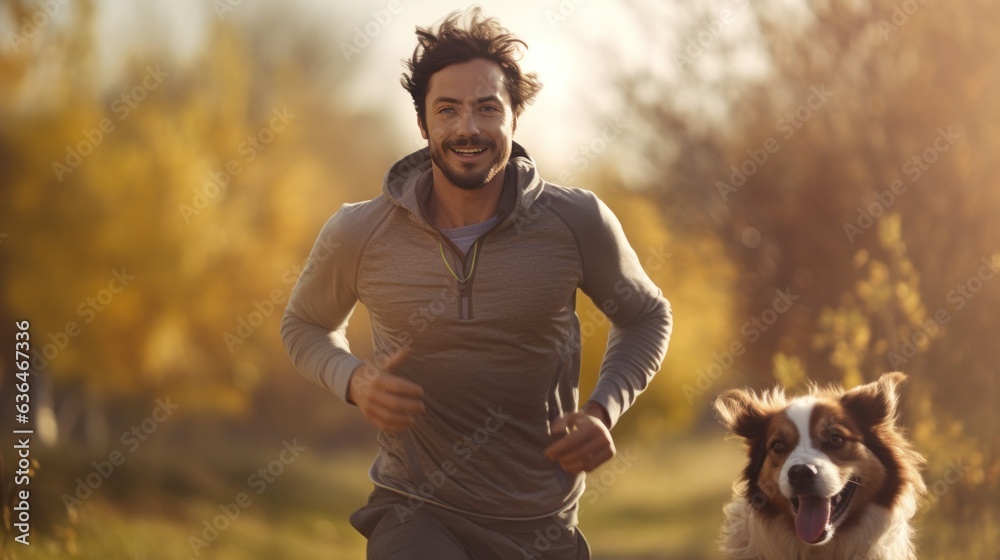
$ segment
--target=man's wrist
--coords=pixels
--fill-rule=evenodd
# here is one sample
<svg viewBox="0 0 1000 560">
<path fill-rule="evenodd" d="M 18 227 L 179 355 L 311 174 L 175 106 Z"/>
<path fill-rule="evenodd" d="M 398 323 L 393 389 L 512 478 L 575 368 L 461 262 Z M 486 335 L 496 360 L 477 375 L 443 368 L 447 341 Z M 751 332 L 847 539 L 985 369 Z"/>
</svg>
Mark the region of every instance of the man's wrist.
<svg viewBox="0 0 1000 560">
<path fill-rule="evenodd" d="M 357 402 L 352 398 L 352 390 L 356 382 L 356 378 L 359 372 L 364 368 L 366 364 L 362 363 L 355 368 L 351 373 L 347 384 L 347 388 L 345 396 L 345 399 L 347 403 L 357 406 Z"/>
<path fill-rule="evenodd" d="M 594 417 L 601 421 L 604 426 L 609 429 L 611 428 L 610 423 L 610 416 L 603 406 L 593 401 L 588 401 L 579 409 L 584 413 Z"/>
</svg>

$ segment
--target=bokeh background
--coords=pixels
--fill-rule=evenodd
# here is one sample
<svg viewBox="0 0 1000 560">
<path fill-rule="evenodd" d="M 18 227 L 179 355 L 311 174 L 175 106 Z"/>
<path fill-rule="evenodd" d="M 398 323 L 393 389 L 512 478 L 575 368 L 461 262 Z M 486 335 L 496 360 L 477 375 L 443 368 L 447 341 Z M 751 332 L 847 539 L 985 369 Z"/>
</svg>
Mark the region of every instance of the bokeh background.
<svg viewBox="0 0 1000 560">
<path fill-rule="evenodd" d="M 3 559 L 362 558 L 365 542 L 346 522 L 371 489 L 365 472 L 374 452 L 374 433 L 355 410 L 293 371 L 277 334 L 283 306 L 321 225 L 342 203 L 374 197 L 389 163 L 422 145 L 410 101 L 398 82 L 417 25 L 428 25 L 466 4 L 446 1 L 6 0 L 0 3 L 0 337 L 4 526 Z M 595 190 L 618 215 L 646 269 L 673 303 L 676 325 L 669 356 L 656 380 L 615 430 L 620 460 L 592 474 L 580 521 L 599 559 L 714 559 L 723 505 L 743 464 L 739 442 L 725 439 L 709 408 L 714 395 L 733 386 L 803 388 L 808 380 L 856 385 L 893 369 L 909 373 L 900 420 L 929 461 L 924 475 L 931 492 L 916 520 L 922 559 L 993 559 L 1000 553 L 997 430 L 1000 287 L 1000 181 L 993 167 L 1000 145 L 999 4 L 991 0 L 744 0 L 680 1 L 511 0 L 483 6 L 530 45 L 523 61 L 546 85 L 520 120 L 516 136 L 551 181 Z M 15 321 L 30 320 L 32 458 L 30 547 L 12 541 Z M 602 355 L 608 324 L 584 296 L 579 300 L 585 357 L 582 395 L 588 395 Z M 372 354 L 366 314 L 359 307 L 349 331 L 356 354 Z"/>
</svg>

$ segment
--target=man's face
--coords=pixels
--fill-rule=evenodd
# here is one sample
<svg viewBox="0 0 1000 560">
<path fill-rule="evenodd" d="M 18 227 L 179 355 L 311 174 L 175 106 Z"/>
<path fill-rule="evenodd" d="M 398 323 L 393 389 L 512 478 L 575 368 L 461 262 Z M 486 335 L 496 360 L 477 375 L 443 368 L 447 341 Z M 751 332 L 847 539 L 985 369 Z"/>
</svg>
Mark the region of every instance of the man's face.
<svg viewBox="0 0 1000 560">
<path fill-rule="evenodd" d="M 433 164 L 447 180 L 459 188 L 472 190 L 484 187 L 504 168 L 511 154 L 513 133 L 515 121 L 499 64 L 482 59 L 476 59 L 471 61 L 447 66 L 430 77 L 426 99 L 426 129 L 421 129 L 423 137 L 427 139 Z"/>
</svg>

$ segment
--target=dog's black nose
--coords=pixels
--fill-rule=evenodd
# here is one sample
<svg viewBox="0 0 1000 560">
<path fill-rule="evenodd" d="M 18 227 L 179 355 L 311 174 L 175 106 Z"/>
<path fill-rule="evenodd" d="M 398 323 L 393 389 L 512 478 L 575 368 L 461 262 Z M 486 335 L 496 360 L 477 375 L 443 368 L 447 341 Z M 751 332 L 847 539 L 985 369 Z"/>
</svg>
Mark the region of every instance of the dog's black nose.
<svg viewBox="0 0 1000 560">
<path fill-rule="evenodd" d="M 817 467 L 810 464 L 800 464 L 790 467 L 788 473 L 788 480 L 793 489 L 799 491 L 806 491 L 810 489 L 818 473 Z"/>
<path fill-rule="evenodd" d="M 814 465 L 808 464 L 793 465 L 789 470 L 788 474 L 789 482 L 806 481 L 814 479 L 818 473 L 818 469 Z"/>
</svg>

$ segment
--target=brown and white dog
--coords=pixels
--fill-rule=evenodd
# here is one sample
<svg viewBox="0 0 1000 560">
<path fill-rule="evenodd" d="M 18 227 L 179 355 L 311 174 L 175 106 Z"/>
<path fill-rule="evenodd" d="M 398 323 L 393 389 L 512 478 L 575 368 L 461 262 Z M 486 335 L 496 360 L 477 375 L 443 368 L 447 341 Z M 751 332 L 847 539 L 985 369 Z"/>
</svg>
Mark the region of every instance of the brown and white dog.
<svg viewBox="0 0 1000 560">
<path fill-rule="evenodd" d="M 788 399 L 779 387 L 759 395 L 749 390 L 731 390 L 720 395 L 713 406 L 725 427 L 746 442 L 749 460 L 725 510 L 722 546 L 727 558 L 771 560 L 915 560 L 910 521 L 926 488 L 919 471 L 925 461 L 896 428 L 897 388 L 907 377 L 901 373 L 886 373 L 876 382 L 850 389 L 812 387 L 806 395 Z"/>
</svg>

